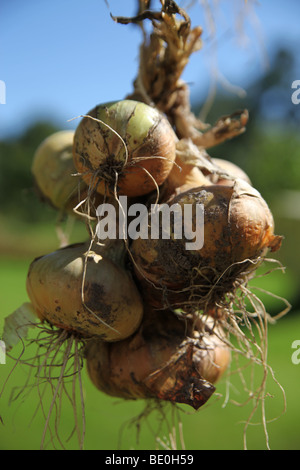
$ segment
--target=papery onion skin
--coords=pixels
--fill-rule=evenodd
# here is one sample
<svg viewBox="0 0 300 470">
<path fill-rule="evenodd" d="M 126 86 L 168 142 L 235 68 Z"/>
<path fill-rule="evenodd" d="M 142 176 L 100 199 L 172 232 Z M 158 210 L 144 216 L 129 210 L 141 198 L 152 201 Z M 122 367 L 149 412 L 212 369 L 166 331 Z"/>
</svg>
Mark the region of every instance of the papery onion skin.
<svg viewBox="0 0 300 470">
<path fill-rule="evenodd" d="M 27 292 L 37 314 L 40 319 L 60 328 L 76 332 L 83 337 L 95 336 L 105 341 L 118 341 L 131 335 L 138 327 L 141 321 L 143 313 L 143 307 L 140 295 L 129 273 L 108 258 L 92 251 L 87 252 L 88 244 L 81 243 L 75 245 L 71 245 L 44 256 L 37 258 L 31 263 L 27 278 Z M 84 286 L 82 299 L 82 285 L 84 273 Z M 85 256 L 87 256 L 86 272 L 85 270 Z"/>
<path fill-rule="evenodd" d="M 96 341 L 92 341 L 87 344 L 86 352 L 87 368 L 90 379 L 98 389 L 109 395 L 130 399 L 147 398 L 153 398 L 187 404 L 197 409 L 205 403 L 216 389 L 212 384 L 219 380 L 229 365 L 231 356 L 230 351 L 222 339 L 222 332 L 220 328 L 216 330 L 204 323 L 198 318 L 197 322 L 179 320 L 173 313 L 168 311 L 163 314 L 147 309 L 142 325 L 134 335 L 126 340 L 112 344 Z"/>
<path fill-rule="evenodd" d="M 158 110 L 143 103 L 130 100 L 102 104 L 95 107 L 87 114 L 92 118 L 84 117 L 77 127 L 74 138 L 73 153 L 74 163 L 78 171 L 87 184 L 102 194 L 113 193 L 117 187 L 118 194 L 132 197 L 145 195 L 156 189 L 164 182 L 171 170 L 175 159 L 176 143 L 177 137 L 168 121 Z M 124 142 L 128 152 L 127 157 Z M 101 120 L 108 125 L 101 124 Z"/>
<path fill-rule="evenodd" d="M 139 238 L 133 241 L 131 249 L 135 272 L 145 297 L 155 308 L 184 307 L 191 301 L 196 309 L 203 308 L 209 308 L 217 301 L 222 300 L 227 293 L 232 291 L 241 280 L 245 279 L 244 273 L 249 273 L 256 269 L 268 250 L 275 251 L 280 247 L 282 237 L 274 235 L 274 222 L 271 212 L 266 203 L 259 193 L 244 181 L 236 180 L 233 186 L 212 185 L 193 189 L 179 195 L 170 200 L 168 204 L 179 204 L 183 212 L 185 204 L 204 204 L 204 246 L 199 250 L 186 250 L 186 244 L 188 240 L 184 236 L 180 239 L 145 239 Z M 194 216 L 190 224 L 195 228 L 196 221 Z"/>
<path fill-rule="evenodd" d="M 168 177 L 163 185 L 161 193 L 161 201 L 168 201 L 169 199 L 189 190 L 200 186 L 211 185 L 211 181 L 207 178 L 197 166 L 187 164 L 183 162 L 178 158 L 176 158 L 175 163 Z"/>
</svg>

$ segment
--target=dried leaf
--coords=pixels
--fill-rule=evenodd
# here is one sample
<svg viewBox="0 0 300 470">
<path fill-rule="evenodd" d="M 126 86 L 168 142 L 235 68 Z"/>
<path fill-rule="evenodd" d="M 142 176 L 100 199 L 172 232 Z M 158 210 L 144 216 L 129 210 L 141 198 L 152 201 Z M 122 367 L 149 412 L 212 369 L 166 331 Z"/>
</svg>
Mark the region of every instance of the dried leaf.
<svg viewBox="0 0 300 470">
<path fill-rule="evenodd" d="M 177 142 L 176 147 L 176 156 L 184 163 L 193 166 L 197 166 L 201 170 L 205 170 L 209 173 L 216 173 L 216 167 L 209 156 L 205 150 L 200 148 L 194 144 L 190 138 L 182 138 Z"/>
<path fill-rule="evenodd" d="M 27 302 L 24 303 L 17 309 L 11 314 L 5 318 L 2 339 L 6 347 L 6 351 L 11 350 L 22 338 L 26 338 L 30 327 L 34 327 L 37 322 L 37 318 L 31 303 Z"/>
</svg>

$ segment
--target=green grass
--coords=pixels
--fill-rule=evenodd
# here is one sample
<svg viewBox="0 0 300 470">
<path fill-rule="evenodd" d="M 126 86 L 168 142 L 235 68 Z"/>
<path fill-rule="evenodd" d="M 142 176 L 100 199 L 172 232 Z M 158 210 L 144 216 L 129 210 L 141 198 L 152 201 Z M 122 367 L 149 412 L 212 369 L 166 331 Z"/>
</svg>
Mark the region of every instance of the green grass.
<svg viewBox="0 0 300 470">
<path fill-rule="evenodd" d="M 269 393 L 265 400 L 267 419 L 279 418 L 268 424 L 270 447 L 274 449 L 300 449 L 300 414 L 299 403 L 300 365 L 294 365 L 291 360 L 292 351 L 291 344 L 296 339 L 300 339 L 300 316 L 294 313 L 281 320 L 276 324 L 269 327 L 269 351 L 268 362 L 272 367 L 277 379 L 285 390 L 287 401 L 287 410 L 282 416 L 283 400 L 281 388 L 269 377 L 267 389 Z M 137 427 L 133 425 L 129 426 L 129 422 L 143 411 L 145 403 L 141 401 L 124 401 L 106 396 L 95 389 L 83 371 L 83 384 L 85 400 L 86 428 L 85 449 L 97 449 L 116 450 L 120 445 L 120 449 L 154 449 L 157 445 L 154 439 L 162 417 L 155 413 L 147 420 L 142 418 L 138 443 L 137 439 Z M 243 449 L 243 421 L 247 420 L 252 406 L 240 407 L 232 404 L 230 400 L 245 401 L 247 395 L 238 376 L 234 375 L 231 379 L 229 402 L 224 406 L 226 394 L 226 381 L 225 377 L 217 386 L 217 392 L 202 409 L 197 412 L 182 405 L 181 418 L 186 449 Z M 0 424 L 0 449 L 39 449 L 45 420 L 40 412 L 34 415 L 39 399 L 35 388 L 29 394 L 9 404 L 11 393 L 14 387 L 24 385 L 26 379 L 27 369 L 18 365 L 6 384 L 0 404 L 0 413 L 4 424 Z M 24 259 L 1 258 L 0 263 L 1 309 L 0 314 L 0 332 L 5 317 L 27 300 L 25 281 L 30 258 Z M 283 296 L 287 293 L 292 295 L 291 281 L 288 276 L 276 272 L 260 280 L 261 286 Z M 265 449 L 265 440 L 262 425 L 248 427 L 247 442 L 249 449 Z M 71 407 L 66 403 L 63 409 L 59 430 L 64 440 L 72 429 L 73 416 Z M 174 407 L 166 407 L 167 419 L 158 434 L 161 439 L 169 437 L 166 422 L 172 427 Z M 15 363 L 8 358 L 7 364 L 0 365 L 0 388 Z M 76 435 L 65 446 L 69 449 L 77 449 Z M 254 422 L 261 422 L 260 409 L 254 416 Z M 269 297 L 273 309 L 280 302 Z M 257 368 L 257 373 L 261 375 L 261 369 Z M 16 348 L 15 356 L 21 350 Z"/>
<path fill-rule="evenodd" d="M 58 248 L 59 244 L 59 234 L 63 233 L 69 244 L 84 241 L 87 237 L 87 231 L 84 223 L 80 220 L 70 217 L 62 222 L 58 222 L 58 215 L 50 211 L 45 215 L 49 215 L 48 220 L 42 222 L 38 220 L 30 224 L 15 217 L 7 218 L 0 214 L 0 223 L 1 227 L 0 236 L 0 253 L 1 259 L 8 258 L 9 262 L 12 259 L 22 259 L 31 260 L 36 257 L 52 251 Z"/>
</svg>

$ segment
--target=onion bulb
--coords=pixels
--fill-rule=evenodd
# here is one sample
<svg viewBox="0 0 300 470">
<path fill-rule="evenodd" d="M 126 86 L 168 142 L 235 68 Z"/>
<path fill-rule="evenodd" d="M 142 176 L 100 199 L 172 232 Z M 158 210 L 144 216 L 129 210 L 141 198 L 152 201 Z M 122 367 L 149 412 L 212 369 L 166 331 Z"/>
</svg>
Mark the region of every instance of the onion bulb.
<svg viewBox="0 0 300 470">
<path fill-rule="evenodd" d="M 230 359 L 230 351 L 224 341 L 224 335 L 221 328 L 213 328 L 213 322 L 205 323 L 198 318 L 194 319 L 181 320 L 170 311 L 162 313 L 147 308 L 141 326 L 135 334 L 126 340 L 114 343 L 106 343 L 95 340 L 88 342 L 86 349 L 87 368 L 90 379 L 98 389 L 109 395 L 130 399 L 147 398 L 153 398 L 187 404 L 197 409 L 207 401 L 215 390 L 213 383 L 217 382 L 229 365 Z"/>
<path fill-rule="evenodd" d="M 94 188 L 101 194 L 114 194 L 116 189 L 118 194 L 134 197 L 147 194 L 154 190 L 164 182 L 172 168 L 175 157 L 176 136 L 168 120 L 156 109 L 140 102 L 129 100 L 125 100 L 98 105 L 93 109 L 80 122 L 75 132 L 73 150 L 74 164 L 84 180 L 90 187 Z"/>
<path fill-rule="evenodd" d="M 80 199 L 79 195 L 86 192 L 87 188 L 86 184 L 75 176 L 76 170 L 73 160 L 72 152 L 74 131 L 64 130 L 55 133 L 46 138 L 39 146 L 35 152 L 32 164 L 32 172 L 36 186 L 41 199 L 49 202 L 54 207 L 60 210 L 71 211 L 78 203 Z"/>
<path fill-rule="evenodd" d="M 177 204 L 183 214 L 190 206 L 192 216 L 186 220 L 183 216 L 178 224 L 182 223 L 181 238 L 174 236 L 175 224 L 171 225 L 169 238 L 138 238 L 132 242 L 131 250 L 135 271 L 147 301 L 157 308 L 180 307 L 185 308 L 206 309 L 225 299 L 226 295 L 231 292 L 245 280 L 245 276 L 255 270 L 269 249 L 274 252 L 279 249 L 282 237 L 274 235 L 274 221 L 268 205 L 257 191 L 245 181 L 237 179 L 232 186 L 213 185 L 192 189 L 173 198 L 168 202 L 169 206 Z M 199 248 L 187 249 L 188 243 L 192 241 L 187 239 L 186 233 L 196 233 L 202 223 L 203 245 L 199 243 Z M 196 205 L 203 208 L 204 219 L 197 220 Z M 149 215 L 149 225 L 151 228 L 151 219 Z"/>
<path fill-rule="evenodd" d="M 110 254 L 108 248 L 104 253 L 88 250 L 88 244 L 82 243 L 68 246 L 46 255 L 35 259 L 30 266 L 27 278 L 27 292 L 38 317 L 54 326 L 77 333 L 84 337 L 95 336 L 106 341 L 116 341 L 128 337 L 139 327 L 143 313 L 143 307 L 140 295 L 133 280 L 122 264 L 122 259 L 124 252 L 123 245 L 113 246 Z"/>
</svg>

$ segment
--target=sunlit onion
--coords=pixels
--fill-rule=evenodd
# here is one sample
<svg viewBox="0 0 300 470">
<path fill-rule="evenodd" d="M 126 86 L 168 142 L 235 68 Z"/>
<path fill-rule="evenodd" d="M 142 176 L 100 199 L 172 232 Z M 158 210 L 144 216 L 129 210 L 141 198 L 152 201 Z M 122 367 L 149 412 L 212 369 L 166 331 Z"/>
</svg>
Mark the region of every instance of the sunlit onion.
<svg viewBox="0 0 300 470">
<path fill-rule="evenodd" d="M 133 280 L 122 264 L 122 259 L 124 252 L 121 245 L 115 246 L 110 256 L 108 251 L 100 253 L 88 249 L 88 244 L 83 244 L 71 245 L 36 259 L 31 263 L 27 279 L 27 292 L 37 314 L 40 319 L 60 328 L 75 332 L 84 337 L 95 336 L 106 341 L 116 341 L 128 337 L 138 328 L 143 314 L 143 307 L 140 295 Z"/>
<path fill-rule="evenodd" d="M 202 322 L 200 318 L 183 320 L 176 317 L 173 312 L 155 312 L 148 308 L 141 326 L 135 334 L 126 340 L 110 344 L 99 341 L 92 341 L 88 344 L 86 349 L 87 369 L 91 380 L 98 389 L 109 395 L 130 399 L 145 398 L 154 398 L 179 403 L 185 403 L 197 409 L 207 401 L 215 390 L 213 383 L 217 382 L 229 365 L 231 352 L 224 341 L 224 335 L 221 329 L 213 327 L 213 322 L 207 323 Z"/>
<path fill-rule="evenodd" d="M 102 194 L 112 194 L 116 193 L 132 197 L 139 196 L 149 193 L 154 190 L 164 182 L 171 170 L 175 159 L 175 150 L 176 136 L 169 122 L 158 110 L 143 103 L 129 100 L 100 104 L 89 112 L 88 117 L 84 117 L 76 129 L 74 140 L 73 153 L 75 166 L 87 184 Z"/>
<path fill-rule="evenodd" d="M 169 201 L 169 205 L 178 204 L 183 215 L 186 205 L 193 205 L 192 218 L 186 222 L 182 216 L 182 238 L 174 238 L 175 224 L 171 225 L 171 235 L 169 239 L 157 238 L 138 238 L 133 241 L 131 249 L 135 272 L 145 297 L 150 304 L 159 308 L 173 307 L 208 308 L 216 302 L 223 301 L 227 295 L 245 280 L 246 276 L 258 267 L 268 250 L 275 251 L 279 249 L 282 237 L 274 235 L 274 221 L 270 210 L 261 195 L 251 186 L 242 180 L 236 180 L 233 186 L 213 185 L 194 189 L 178 195 Z M 186 249 L 190 241 L 185 234 L 196 230 L 198 224 L 203 222 L 197 220 L 195 207 L 199 203 L 204 209 L 204 224 L 203 228 L 204 244 L 201 248 Z M 151 228 L 151 219 L 149 215 L 149 225 Z"/>
</svg>

